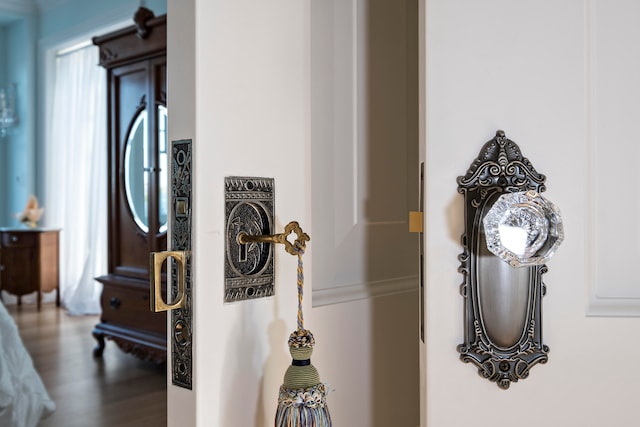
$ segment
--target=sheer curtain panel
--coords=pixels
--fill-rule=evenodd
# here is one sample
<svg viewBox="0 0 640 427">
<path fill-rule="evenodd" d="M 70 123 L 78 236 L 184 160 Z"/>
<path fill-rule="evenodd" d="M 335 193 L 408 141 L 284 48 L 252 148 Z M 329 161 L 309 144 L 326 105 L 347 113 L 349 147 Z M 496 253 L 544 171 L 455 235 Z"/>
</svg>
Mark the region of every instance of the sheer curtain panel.
<svg viewBox="0 0 640 427">
<path fill-rule="evenodd" d="M 98 66 L 98 47 L 90 45 L 60 55 L 56 58 L 55 79 L 49 141 L 46 153 L 46 175 L 47 225 L 62 228 L 60 243 L 60 290 L 62 303 L 72 315 L 100 313 L 100 300 L 101 285 L 93 278 L 107 273 L 106 209 L 106 181 L 107 150 L 106 145 L 106 81 L 105 70 Z"/>
</svg>

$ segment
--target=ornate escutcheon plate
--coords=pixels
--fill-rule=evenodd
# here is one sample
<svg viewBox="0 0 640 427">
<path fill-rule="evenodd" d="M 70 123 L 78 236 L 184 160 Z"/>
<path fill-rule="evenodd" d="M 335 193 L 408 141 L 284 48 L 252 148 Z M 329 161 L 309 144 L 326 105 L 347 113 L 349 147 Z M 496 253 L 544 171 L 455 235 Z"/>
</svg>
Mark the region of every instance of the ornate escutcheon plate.
<svg viewBox="0 0 640 427">
<path fill-rule="evenodd" d="M 457 347 L 461 360 L 476 365 L 479 375 L 496 383 L 501 389 L 508 389 L 513 382 L 526 378 L 534 365 L 547 362 L 549 349 L 542 341 L 541 303 L 546 289 L 541 277 L 547 270 L 546 265 L 542 264 L 514 268 L 489 251 L 482 220 L 502 194 L 532 191 L 540 193 L 545 190 L 545 176 L 536 171 L 514 142 L 506 138 L 504 132 L 498 131 L 495 137 L 485 144 L 465 175 L 458 178 L 458 191 L 464 195 L 464 218 L 465 230 L 462 236 L 463 251 L 458 258 L 461 263 L 459 270 L 465 278 L 460 288 L 464 301 L 464 342 Z"/>
</svg>

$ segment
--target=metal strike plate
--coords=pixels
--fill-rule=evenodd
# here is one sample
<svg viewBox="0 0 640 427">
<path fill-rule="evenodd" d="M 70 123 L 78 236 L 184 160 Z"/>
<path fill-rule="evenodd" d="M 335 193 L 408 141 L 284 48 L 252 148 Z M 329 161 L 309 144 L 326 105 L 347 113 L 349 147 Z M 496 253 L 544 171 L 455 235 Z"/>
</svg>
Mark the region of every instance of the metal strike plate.
<svg viewBox="0 0 640 427">
<path fill-rule="evenodd" d="M 419 211 L 409 211 L 409 232 L 414 233 L 423 233 L 423 212 Z"/>
<path fill-rule="evenodd" d="M 240 243 L 240 235 L 273 235 L 274 213 L 274 180 L 270 178 L 240 177 L 225 177 L 225 222 L 226 236 L 225 259 L 225 302 L 231 302 L 270 296 L 274 295 L 274 253 L 273 244 L 266 242 L 253 242 L 245 244 Z"/>
<path fill-rule="evenodd" d="M 171 239 L 170 248 L 175 251 L 184 251 L 190 255 L 192 247 L 192 170 L 193 148 L 192 139 L 173 141 L 171 145 L 171 165 L 170 169 L 171 179 Z M 172 384 L 187 389 L 191 390 L 193 382 L 192 356 L 193 344 L 192 338 L 193 312 L 192 256 L 187 256 L 184 262 L 184 307 L 171 311 L 171 323 L 172 331 L 170 335 L 172 359 Z M 171 287 L 173 296 L 178 294 L 180 285 L 180 273 L 178 263 L 173 263 L 171 267 Z"/>
</svg>

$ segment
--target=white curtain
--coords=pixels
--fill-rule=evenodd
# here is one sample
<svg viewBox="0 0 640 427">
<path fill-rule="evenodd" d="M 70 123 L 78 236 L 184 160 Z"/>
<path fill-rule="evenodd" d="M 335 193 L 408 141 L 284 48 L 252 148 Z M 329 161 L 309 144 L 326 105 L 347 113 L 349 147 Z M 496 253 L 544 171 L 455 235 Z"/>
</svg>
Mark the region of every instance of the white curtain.
<svg viewBox="0 0 640 427">
<path fill-rule="evenodd" d="M 98 47 L 88 46 L 57 56 L 56 62 L 54 95 L 48 146 L 46 152 L 46 223 L 52 227 L 61 228 L 60 241 L 60 281 L 61 301 L 70 314 L 96 314 L 101 312 L 99 300 L 102 287 L 94 278 L 107 272 L 106 216 L 107 212 L 106 178 L 107 170 L 106 119 L 106 71 L 98 65 Z"/>
</svg>

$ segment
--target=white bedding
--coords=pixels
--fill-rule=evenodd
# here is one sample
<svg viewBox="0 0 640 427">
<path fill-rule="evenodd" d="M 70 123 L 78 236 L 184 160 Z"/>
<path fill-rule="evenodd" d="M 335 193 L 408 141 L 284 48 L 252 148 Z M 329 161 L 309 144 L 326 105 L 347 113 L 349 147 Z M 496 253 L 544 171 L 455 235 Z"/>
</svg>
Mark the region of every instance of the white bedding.
<svg viewBox="0 0 640 427">
<path fill-rule="evenodd" d="M 15 323 L 2 303 L 0 303 L 0 427 L 35 427 L 41 419 L 53 413 L 55 409 L 55 404 L 50 398 L 38 374 L 35 370 L 31 358 L 21 340 Z"/>
</svg>

